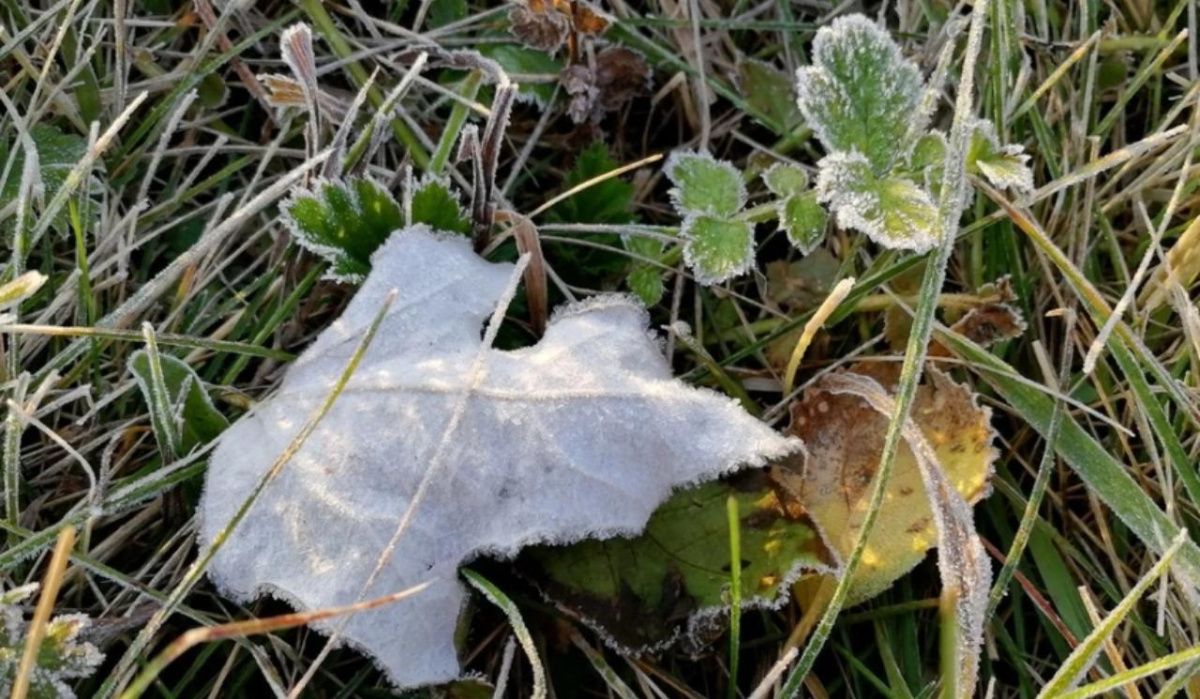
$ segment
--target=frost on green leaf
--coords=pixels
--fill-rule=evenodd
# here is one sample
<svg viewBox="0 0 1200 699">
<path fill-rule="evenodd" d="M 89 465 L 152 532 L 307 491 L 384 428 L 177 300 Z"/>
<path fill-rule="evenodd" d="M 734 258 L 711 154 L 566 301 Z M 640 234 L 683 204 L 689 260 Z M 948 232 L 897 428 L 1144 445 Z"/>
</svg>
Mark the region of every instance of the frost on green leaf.
<svg viewBox="0 0 1200 699">
<path fill-rule="evenodd" d="M 188 454 L 195 448 L 213 440 L 228 427 L 228 420 L 214 405 L 201 379 L 186 362 L 168 355 L 158 355 L 162 371 L 165 396 L 154 390 L 149 354 L 144 350 L 139 350 L 130 357 L 128 366 L 149 406 L 155 432 L 160 439 L 165 435 L 174 435 L 177 441 L 169 450 L 180 456 Z M 172 424 L 166 426 L 157 424 L 160 418 L 172 420 Z"/>
<path fill-rule="evenodd" d="M 47 125 L 36 125 L 31 130 L 30 134 L 36 148 L 42 189 L 36 193 L 34 211 L 40 211 L 39 206 L 49 202 L 63 185 L 72 169 L 84 156 L 87 150 L 86 140 L 75 134 L 64 133 L 55 127 Z M 0 189 L 0 208 L 4 208 L 18 198 L 26 155 L 25 150 L 19 143 L 13 144 L 0 144 L 0 173 L 13 149 L 17 149 L 13 162 Z M 68 210 L 64 207 L 55 214 L 52 226 L 56 231 L 65 232 L 69 230 Z M 15 223 L 15 216 L 8 216 L 0 226 L 0 231 L 11 232 Z"/>
<path fill-rule="evenodd" d="M 778 197 L 787 197 L 805 192 L 808 188 L 809 180 L 807 173 L 799 167 L 785 163 L 776 163 L 763 173 L 762 178 L 769 191 Z"/>
<path fill-rule="evenodd" d="M 470 232 L 470 222 L 466 212 L 462 206 L 456 192 L 452 190 L 446 180 L 427 176 L 418 181 L 413 188 L 411 203 L 412 222 L 425 224 L 436 230 L 466 234 Z"/>
<path fill-rule="evenodd" d="M 827 204 L 834 213 L 839 226 L 860 231 L 876 242 L 889 248 L 926 252 L 937 244 L 938 210 L 928 192 L 911 180 L 898 176 L 876 176 L 866 158 L 858 153 L 835 153 L 820 160 L 816 189 L 819 200 Z"/>
<path fill-rule="evenodd" d="M 947 142 L 944 134 L 940 131 L 935 130 L 928 133 L 919 138 L 915 144 L 909 157 L 909 170 L 918 175 L 925 172 L 929 168 L 942 168 L 944 164 L 947 148 Z"/>
<path fill-rule="evenodd" d="M 815 191 L 809 191 L 785 197 L 777 202 L 777 214 L 780 226 L 785 232 L 790 242 L 804 254 L 810 253 L 824 238 L 827 221 L 827 214 L 819 202 Z"/>
<path fill-rule="evenodd" d="M 1027 194 L 1034 189 L 1033 175 L 1028 163 L 1029 157 L 1020 145 L 1001 145 L 994 125 L 990 120 L 978 119 L 974 125 L 966 159 L 966 166 L 969 173 L 982 175 L 997 189 L 1010 189 L 1019 194 Z"/>
<path fill-rule="evenodd" d="M 91 621 L 85 614 L 58 615 L 48 622 L 32 674 L 28 698 L 33 699 L 73 699 L 76 695 L 67 681 L 89 677 L 103 661 L 103 654 L 92 644 L 79 640 L 79 635 Z M 0 594 L 0 696 L 9 696 L 24 648 L 29 625 L 22 604 L 37 591 L 35 584 L 15 588 Z"/>
<path fill-rule="evenodd" d="M 861 153 L 877 175 L 885 173 L 907 150 L 911 121 L 916 114 L 922 91 L 922 78 L 917 65 L 905 58 L 886 30 L 862 15 L 850 15 L 833 20 L 832 24 L 819 30 L 813 44 L 813 65 L 797 70 L 798 104 L 808 123 L 829 153 L 855 151 Z"/>
<path fill-rule="evenodd" d="M 347 182 L 324 180 L 316 182 L 311 189 L 298 191 L 283 205 L 284 221 L 298 243 L 331 263 L 328 278 L 353 282 L 361 281 L 369 271 L 371 254 L 395 231 L 404 226 L 401 209 L 390 193 L 371 179 L 355 177 Z"/>
<path fill-rule="evenodd" d="M 685 239 L 684 258 L 699 283 L 705 285 L 717 284 L 748 271 L 754 261 L 754 246 L 753 227 L 748 222 L 705 215 L 693 215 L 684 220 L 680 235 Z"/>
<path fill-rule="evenodd" d="M 645 236 L 635 236 L 631 235 L 624 238 L 624 246 L 635 258 L 626 279 L 629 288 L 647 307 L 655 305 L 663 298 L 664 288 L 661 268 L 636 258 L 660 259 L 665 245 L 661 239 Z"/>
<path fill-rule="evenodd" d="M 818 201 L 815 192 L 808 189 L 809 179 L 807 173 L 801 168 L 783 163 L 777 163 L 763 173 L 762 178 L 769 191 L 779 198 L 775 203 L 780 229 L 785 232 L 790 242 L 806 255 L 820 243 L 824 235 L 827 218 L 826 212 Z"/>
<path fill-rule="evenodd" d="M 716 160 L 709 154 L 683 151 L 676 151 L 670 157 L 665 167 L 665 173 L 674 186 L 670 192 L 671 200 L 680 215 L 706 214 L 719 217 L 732 217 L 744 207 L 747 197 L 746 188 L 739 170 L 729 162 Z"/>
<path fill-rule="evenodd" d="M 731 562 L 727 500 L 731 495 L 738 501 L 741 563 L 741 596 L 743 608 L 777 607 L 788 599 L 789 585 L 805 572 L 829 571 L 837 565 L 825 542 L 801 507 L 759 472 L 730 483 L 710 483 L 680 491 L 657 509 L 639 537 L 584 541 L 567 547 L 538 546 L 523 554 L 521 563 L 528 562 L 542 590 L 560 606 L 599 629 L 608 643 L 620 650 L 662 649 L 684 634 L 694 640 L 728 612 Z"/>
</svg>

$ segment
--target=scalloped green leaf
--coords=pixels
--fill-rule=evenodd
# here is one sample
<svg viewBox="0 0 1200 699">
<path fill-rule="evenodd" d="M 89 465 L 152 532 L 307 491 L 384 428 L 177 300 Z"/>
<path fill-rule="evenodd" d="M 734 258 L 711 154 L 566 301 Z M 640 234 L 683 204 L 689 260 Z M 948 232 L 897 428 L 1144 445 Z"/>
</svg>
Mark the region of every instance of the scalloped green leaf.
<svg viewBox="0 0 1200 699">
<path fill-rule="evenodd" d="M 779 197 L 786 197 L 803 193 L 808 189 L 809 181 L 808 174 L 802 168 L 786 163 L 776 163 L 762 174 L 763 181 L 769 191 Z"/>
<path fill-rule="evenodd" d="M 635 259 L 626 278 L 626 283 L 629 288 L 647 307 L 655 305 L 662 299 L 665 292 L 661 268 Z M 625 237 L 623 242 L 627 250 L 638 257 L 656 259 L 661 257 L 664 247 L 662 240 L 645 236 L 630 236 Z"/>
<path fill-rule="evenodd" d="M 685 220 L 680 233 L 686 240 L 683 257 L 699 283 L 705 285 L 717 284 L 748 271 L 753 264 L 754 256 L 753 227 L 748 222 L 705 215 L 692 215 Z"/>
<path fill-rule="evenodd" d="M 439 178 L 422 178 L 414 187 L 411 200 L 412 223 L 424 223 L 437 230 L 466 234 L 470 232 L 470 220 L 457 195 L 451 190 L 447 181 Z"/>
<path fill-rule="evenodd" d="M 403 213 L 394 197 L 381 186 L 368 178 L 355 178 L 346 182 L 327 180 L 316 182 L 310 190 L 297 190 L 282 208 L 285 222 L 297 243 L 328 261 L 331 265 L 326 277 L 342 281 L 359 282 L 370 272 L 370 256 L 394 231 L 404 227 Z"/>
<path fill-rule="evenodd" d="M 732 217 L 744 207 L 747 197 L 746 188 L 740 171 L 729 162 L 717 160 L 706 153 L 675 151 L 666 163 L 665 174 L 674 186 L 670 192 L 671 201 L 681 216 L 704 214 L 721 217 Z"/>
<path fill-rule="evenodd" d="M 828 571 L 835 566 L 828 547 L 801 507 L 783 491 L 760 473 L 737 479 L 734 483 L 710 483 L 678 492 L 656 510 L 640 537 L 587 540 L 566 547 L 538 546 L 524 552 L 523 560 L 536 564 L 542 588 L 559 605 L 600 630 L 610 644 L 625 650 L 664 647 L 684 634 L 694 638 L 728 611 L 731 561 L 727 500 L 732 495 L 738 502 L 741 563 L 741 595 L 744 607 L 776 607 L 787 599 L 789 584 L 805 572 Z"/>
<path fill-rule="evenodd" d="M 809 125 L 828 152 L 856 152 L 862 154 L 875 172 L 881 176 L 908 151 L 913 117 L 917 114 L 923 83 L 919 67 L 905 57 L 887 32 L 865 16 L 856 14 L 838 18 L 819 30 L 813 44 L 814 64 L 797 71 L 798 105 Z"/>
<path fill-rule="evenodd" d="M 1009 189 L 1018 193 L 1028 193 L 1034 190 L 1033 174 L 1028 164 L 1029 157 L 1021 145 L 1001 145 L 994 125 L 990 120 L 980 119 L 975 122 L 966 158 L 966 168 L 969 173 L 981 175 L 999 189 Z"/>
<path fill-rule="evenodd" d="M 929 193 L 915 182 L 900 176 L 876 176 L 865 157 L 856 153 L 835 153 L 820 160 L 816 191 L 819 200 L 828 205 L 835 215 L 839 226 L 860 231 L 877 243 L 889 248 L 927 252 L 937 244 L 938 210 Z"/>
<path fill-rule="evenodd" d="M 85 637 L 92 620 L 85 614 L 73 613 L 55 616 L 44 623 L 42 639 L 35 656 L 35 664 L 30 674 L 27 697 L 31 699 L 75 699 L 75 694 L 68 681 L 90 677 L 104 660 L 104 655 Z M 9 697 L 30 632 L 31 619 L 27 619 L 22 604 L 38 590 L 39 585 L 35 583 L 0 592 L 0 695 Z"/>
<path fill-rule="evenodd" d="M 810 253 L 824 238 L 828 218 L 825 210 L 819 202 L 815 191 L 809 191 L 786 197 L 777 202 L 777 213 L 780 226 L 785 232 L 790 242 L 804 254 Z"/>
<path fill-rule="evenodd" d="M 928 168 L 937 168 L 944 165 L 947 148 L 947 142 L 943 133 L 939 131 L 931 131 L 917 140 L 909 157 L 909 169 L 915 173 L 923 173 Z"/>
</svg>

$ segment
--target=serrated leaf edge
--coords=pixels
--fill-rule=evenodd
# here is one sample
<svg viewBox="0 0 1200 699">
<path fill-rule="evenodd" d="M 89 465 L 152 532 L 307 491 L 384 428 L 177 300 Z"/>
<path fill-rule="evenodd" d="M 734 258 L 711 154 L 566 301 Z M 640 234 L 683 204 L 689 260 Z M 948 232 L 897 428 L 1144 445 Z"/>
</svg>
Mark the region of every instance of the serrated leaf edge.
<svg viewBox="0 0 1200 699">
<path fill-rule="evenodd" d="M 672 187 L 668 193 L 669 198 L 676 211 L 682 216 L 705 215 L 721 218 L 730 216 L 744 208 L 748 199 L 748 192 L 740 170 L 728 161 L 718 159 L 705 151 L 677 150 L 672 152 L 663 168 L 663 172 L 672 183 Z M 687 158 L 696 158 L 714 164 L 730 173 L 737 184 L 737 205 L 734 212 L 724 212 L 713 210 L 693 210 L 683 205 L 681 193 L 672 174 L 681 161 Z"/>
<path fill-rule="evenodd" d="M 325 177 L 317 177 L 307 186 L 293 188 L 279 207 L 280 217 L 291 238 L 304 249 L 326 261 L 330 265 L 322 278 L 339 283 L 360 284 L 364 281 L 366 275 L 360 274 L 338 273 L 335 266 L 345 254 L 343 250 L 334 246 L 326 245 L 313 241 L 298 224 L 290 212 L 292 207 L 303 198 L 311 198 L 321 202 L 321 189 L 327 186 L 336 187 L 346 192 L 356 210 L 362 212 L 362 204 L 356 191 L 345 178 Z M 390 198 L 399 210 L 401 206 L 389 190 L 367 173 L 357 177 L 366 181 Z"/>
<path fill-rule="evenodd" d="M 686 264 L 692 271 L 694 280 L 705 287 L 721 283 L 745 273 L 753 267 L 755 259 L 755 244 L 753 227 L 750 223 L 715 215 L 699 213 L 692 213 L 685 218 L 680 229 L 680 235 L 684 240 L 683 256 Z M 692 243 L 696 240 L 689 232 L 700 218 L 708 218 L 743 225 L 748 231 L 747 242 L 741 263 L 734 266 L 725 276 L 713 276 L 702 270 L 698 265 L 698 260 L 694 252 Z"/>
</svg>

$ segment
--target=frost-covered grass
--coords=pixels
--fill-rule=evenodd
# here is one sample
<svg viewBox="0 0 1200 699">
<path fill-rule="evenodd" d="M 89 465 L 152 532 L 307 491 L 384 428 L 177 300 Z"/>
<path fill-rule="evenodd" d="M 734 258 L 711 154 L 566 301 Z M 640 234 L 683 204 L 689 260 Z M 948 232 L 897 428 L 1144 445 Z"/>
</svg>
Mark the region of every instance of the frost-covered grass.
<svg viewBox="0 0 1200 699">
<path fill-rule="evenodd" d="M 519 295 L 496 342 L 505 349 L 534 343 L 548 307 L 598 291 L 631 291 L 649 304 L 654 327 L 676 327 L 663 346 L 681 379 L 721 391 L 781 430 L 795 396 L 782 394 L 854 359 L 898 361 L 910 332 L 932 318 L 948 325 L 988 301 L 1009 301 L 1025 318 L 1025 333 L 984 350 L 928 326 L 936 338 L 928 362 L 973 385 L 1000 435 L 992 495 L 974 508 L 974 521 L 993 565 L 977 691 L 1018 697 L 1093 689 L 1144 697 L 1200 693 L 1200 636 L 1195 548 L 1173 532 L 1200 531 L 1200 317 L 1192 289 L 1200 267 L 1197 9 L 1187 1 L 1094 3 L 992 1 L 981 15 L 977 60 L 965 59 L 968 8 L 937 0 L 886 3 L 885 24 L 901 45 L 900 91 L 876 91 L 878 114 L 864 119 L 832 101 L 821 106 L 845 128 L 809 130 L 795 102 L 797 68 L 803 92 L 847 67 L 812 45 L 837 3 L 601 2 L 612 25 L 596 40 L 585 12 L 555 56 L 521 47 L 508 30 L 508 8 L 471 0 L 256 3 L 4 0 L 0 5 L 0 234 L 5 250 L 0 303 L 5 401 L 0 559 L 2 632 L 0 673 L 21 673 L 22 639 L 39 597 L 22 586 L 42 582 L 49 646 L 76 653 L 59 676 L 40 669 L 31 687 L 71 688 L 79 696 L 116 696 L 135 675 L 143 697 L 257 696 L 303 688 L 305 696 L 389 696 L 383 673 L 353 649 L 333 650 L 282 601 L 233 602 L 210 585 L 198 561 L 196 512 L 213 437 L 280 384 L 283 369 L 340 313 L 356 288 L 326 277 L 361 277 L 365 259 L 324 245 L 337 231 L 316 207 L 305 250 L 279 213 L 336 172 L 361 174 L 397 197 L 358 219 L 439 216 L 466 232 L 475 192 L 491 189 L 497 225 L 491 237 L 470 231 L 490 259 L 509 261 L 541 241 L 530 267 L 546 292 Z M 946 690 L 961 627 L 932 555 L 878 598 L 825 615 L 833 585 L 810 585 L 779 610 L 745 609 L 733 634 L 721 625 L 699 645 L 628 659 L 536 592 L 527 562 L 472 561 L 475 598 L 459 637 L 464 668 L 520 697 L 532 693 L 535 676 L 522 652 L 539 656 L 554 696 L 776 696 L 789 677 L 813 696 L 930 696 Z M 739 186 L 682 203 L 666 173 L 690 152 L 730 162 Z M 498 63 L 519 87 L 507 130 L 484 128 L 505 93 L 490 65 L 450 52 L 473 49 Z M 958 200 L 927 172 L 957 148 L 977 165 Z M 797 354 L 799 332 L 841 279 L 857 280 L 814 339 Z M 723 240 L 735 258 L 745 251 L 752 226 L 753 266 L 697 267 L 706 240 Z M 958 238 L 942 247 L 935 236 L 892 251 L 877 246 L 917 223 L 936 232 L 948 219 Z M 852 170 L 873 168 L 889 189 L 850 191 Z M 524 28 L 527 43 L 571 25 L 564 14 Z M 884 197 L 913 205 L 888 220 L 864 213 Z M 490 696 L 492 689 L 465 683 L 431 695 Z M 895 163 L 896 140 L 925 135 L 921 148 Z M 954 106 L 968 72 L 975 82 L 970 113 Z M 318 96 L 287 80 L 310 63 Z M 875 121 L 911 109 L 915 132 Z M 868 152 L 830 154 L 858 138 L 870 142 Z M 312 26 L 312 55 L 296 30 L 297 21 Z M 305 117 L 311 100 L 320 104 L 320 121 Z M 56 540 L 74 552 L 52 561 Z M 184 402 L 187 420 L 163 407 Z M 961 223 L 946 213 L 965 201 Z"/>
</svg>

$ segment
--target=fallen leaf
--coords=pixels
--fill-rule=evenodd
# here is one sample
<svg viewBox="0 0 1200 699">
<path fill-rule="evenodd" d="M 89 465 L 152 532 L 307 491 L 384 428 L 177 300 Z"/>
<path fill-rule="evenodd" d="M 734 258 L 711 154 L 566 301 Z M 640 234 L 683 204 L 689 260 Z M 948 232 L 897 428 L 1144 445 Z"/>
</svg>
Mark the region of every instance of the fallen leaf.
<svg viewBox="0 0 1200 699">
<path fill-rule="evenodd" d="M 677 493 L 654 513 L 641 536 L 600 541 L 586 540 L 567 547 L 536 546 L 521 557 L 522 569 L 540 568 L 539 584 L 561 608 L 597 629 L 609 645 L 628 654 L 663 649 L 683 637 L 696 645 L 711 627 L 723 623 L 728 612 L 731 562 L 727 499 L 731 495 L 738 501 L 743 608 L 773 608 L 787 601 L 789 585 L 805 572 L 831 572 L 837 563 L 801 508 L 760 472 L 737 477 L 732 483 L 710 483 Z"/>
<path fill-rule="evenodd" d="M 904 442 L 914 455 L 937 537 L 937 563 L 942 585 L 942 604 L 948 604 L 955 619 L 952 667 L 957 668 L 955 682 L 961 696 L 973 696 L 977 680 L 991 577 L 990 561 L 975 528 L 971 506 L 957 490 L 948 469 L 928 438 L 910 415 L 905 419 L 902 431 Z M 881 416 L 890 420 L 897 409 L 896 401 L 876 380 L 866 375 L 852 372 L 839 372 L 825 377 L 823 388 L 834 395 L 855 397 L 867 403 Z M 945 410 L 953 406 L 935 405 L 933 411 Z M 945 443 L 946 438 L 935 430 L 934 434 Z M 943 668 L 947 667 L 948 658 L 943 659 Z"/>
<path fill-rule="evenodd" d="M 1019 310 L 1005 303 L 986 303 L 970 310 L 958 321 L 951 326 L 950 330 L 969 339 L 980 346 L 987 347 L 999 342 L 1015 338 L 1023 334 L 1027 328 L 1025 320 Z M 939 341 L 933 340 L 929 349 L 929 356 L 951 356 L 952 352 Z"/>
<path fill-rule="evenodd" d="M 859 396 L 833 392 L 828 381 L 819 381 L 791 406 L 792 419 L 788 432 L 806 441 L 807 458 L 786 460 L 771 471 L 797 497 L 840 557 L 848 557 L 865 514 L 889 419 Z M 968 504 L 977 502 L 988 494 L 991 471 L 996 452 L 992 444 L 995 434 L 990 424 L 990 409 L 979 406 L 970 390 L 933 367 L 927 367 L 910 415 L 933 450 L 950 483 Z M 909 445 L 900 445 L 884 504 L 856 574 L 850 600 L 863 601 L 887 589 L 893 582 L 917 565 L 937 542 L 937 531 L 919 466 Z M 865 362 L 854 365 L 846 373 L 875 380 L 891 395 L 899 375 L 899 363 Z"/>
<path fill-rule="evenodd" d="M 575 123 L 598 122 L 608 113 L 620 110 L 634 98 L 647 91 L 651 75 L 650 66 L 642 55 L 628 48 L 617 46 L 610 46 L 596 53 L 594 61 L 587 65 L 575 63 L 564 70 L 560 79 L 565 90 L 571 97 L 567 112 Z"/>
<path fill-rule="evenodd" d="M 526 2 L 514 5 L 508 15 L 511 34 L 528 47 L 554 54 L 564 45 L 571 30 L 571 19 L 569 15 L 560 11 L 555 7 L 557 3 L 546 0 L 526 0 Z"/>
<path fill-rule="evenodd" d="M 827 250 L 820 248 L 796 262 L 774 261 L 766 264 L 767 286 L 767 298 L 784 311 L 794 313 L 814 309 L 827 297 L 839 278 L 840 261 Z"/>
<path fill-rule="evenodd" d="M 208 572 L 221 591 L 244 602 L 263 594 L 279 595 L 303 610 L 336 606 L 429 583 L 421 593 L 392 605 L 319 625 L 372 656 L 398 687 L 446 682 L 461 674 L 454 642 L 456 620 L 466 598 L 456 572 L 463 562 L 483 554 L 510 556 L 531 543 L 567 543 L 588 537 L 637 534 L 671 490 L 793 452 L 801 445 L 751 418 L 729 398 L 675 381 L 655 339 L 647 332 L 647 313 L 628 296 L 600 296 L 559 309 L 538 345 L 508 352 L 490 347 L 520 274 L 509 264 L 490 264 L 472 253 L 469 240 L 414 226 L 398 231 L 371 259 L 372 272 L 345 312 L 293 365 L 275 394 L 228 430 L 214 451 L 200 508 L 200 541 L 207 548 L 326 397 L 390 292 L 397 295 L 360 365 L 324 419 L 265 488 L 212 561 Z M 492 316 L 481 343 L 481 324 Z"/>
</svg>

